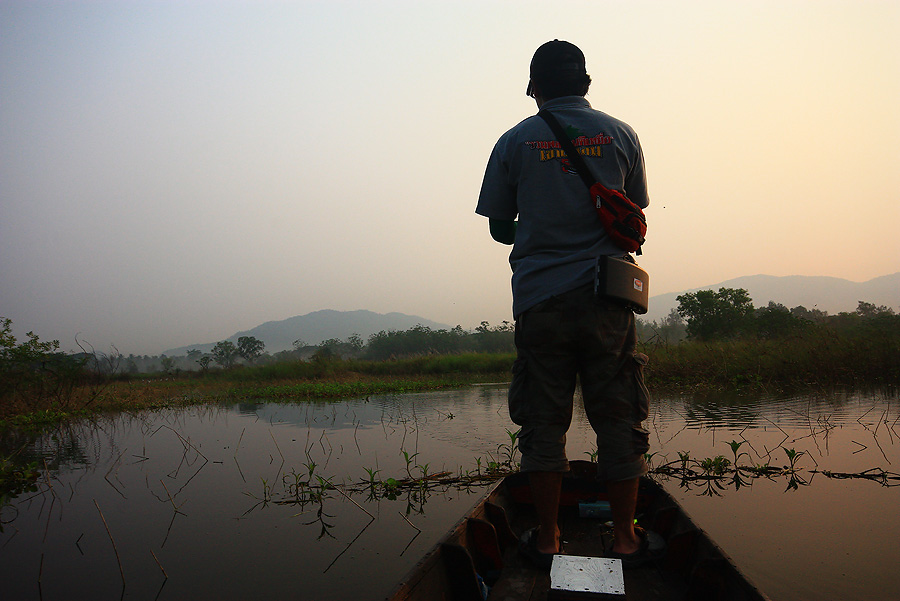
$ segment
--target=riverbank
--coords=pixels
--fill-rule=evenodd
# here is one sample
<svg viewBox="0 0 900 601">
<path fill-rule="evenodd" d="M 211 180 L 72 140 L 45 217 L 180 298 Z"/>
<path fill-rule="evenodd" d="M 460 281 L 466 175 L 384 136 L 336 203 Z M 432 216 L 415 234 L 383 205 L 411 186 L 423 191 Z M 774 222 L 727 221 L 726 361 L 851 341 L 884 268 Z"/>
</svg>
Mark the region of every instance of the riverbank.
<svg viewBox="0 0 900 601">
<path fill-rule="evenodd" d="M 319 379 L 307 380 L 302 379 L 249 382 L 238 382 L 218 377 L 177 376 L 156 378 L 138 378 L 111 381 L 102 386 L 84 386 L 75 391 L 69 402 L 64 405 L 49 403 L 48 406 L 34 409 L 5 406 L 0 414 L 0 428 L 15 426 L 35 427 L 81 416 L 114 411 L 131 411 L 204 404 L 213 404 L 260 399 L 272 401 L 305 401 L 316 399 L 360 398 L 376 394 L 404 393 L 460 387 L 476 382 L 480 378 L 474 374 L 461 374 L 441 378 L 425 376 L 375 376 L 347 371 Z"/>
<path fill-rule="evenodd" d="M 480 382 L 508 382 L 515 353 L 467 353 L 463 354 L 428 355 L 382 361 L 330 358 L 307 361 L 291 361 L 209 371 L 93 377 L 57 393 L 4 398 L 0 406 L 0 428 L 11 426 L 34 426 L 97 412 L 142 410 L 151 408 L 260 399 L 283 401 L 349 398 L 460 387 Z M 776 339 L 747 338 L 715 341 L 688 341 L 677 344 L 640 344 L 639 349 L 651 358 L 644 375 L 653 394 L 706 394 L 727 391 L 770 394 L 800 388 L 811 389 L 890 387 L 900 385 L 900 338 L 887 330 L 870 330 L 851 334 L 823 331 Z"/>
</svg>

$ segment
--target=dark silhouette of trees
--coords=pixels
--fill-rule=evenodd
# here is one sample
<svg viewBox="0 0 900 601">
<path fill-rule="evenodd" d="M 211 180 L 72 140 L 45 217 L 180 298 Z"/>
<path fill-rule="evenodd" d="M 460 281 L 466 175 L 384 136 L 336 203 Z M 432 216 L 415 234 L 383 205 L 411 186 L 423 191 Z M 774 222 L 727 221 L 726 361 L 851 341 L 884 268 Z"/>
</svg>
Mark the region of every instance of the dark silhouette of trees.
<svg viewBox="0 0 900 601">
<path fill-rule="evenodd" d="M 785 306 L 771 300 L 766 307 L 757 309 L 753 315 L 755 330 L 759 337 L 767 339 L 776 338 L 800 332 L 812 325 L 812 321 L 799 317 Z"/>
<path fill-rule="evenodd" d="M 246 361 L 251 364 L 259 357 L 262 355 L 265 349 L 265 343 L 252 336 L 243 336 L 238 338 L 237 351 L 240 356 Z"/>
<path fill-rule="evenodd" d="M 746 331 L 750 328 L 750 318 L 754 310 L 751 298 L 745 289 L 720 288 L 717 292 L 706 290 L 680 295 L 675 298 L 679 303 L 677 311 L 687 321 L 687 333 L 689 338 L 703 340 L 730 337 Z"/>
<path fill-rule="evenodd" d="M 233 367 L 239 355 L 238 349 L 231 341 L 219 341 L 212 349 L 211 354 L 214 361 L 222 367 L 226 369 Z"/>
</svg>

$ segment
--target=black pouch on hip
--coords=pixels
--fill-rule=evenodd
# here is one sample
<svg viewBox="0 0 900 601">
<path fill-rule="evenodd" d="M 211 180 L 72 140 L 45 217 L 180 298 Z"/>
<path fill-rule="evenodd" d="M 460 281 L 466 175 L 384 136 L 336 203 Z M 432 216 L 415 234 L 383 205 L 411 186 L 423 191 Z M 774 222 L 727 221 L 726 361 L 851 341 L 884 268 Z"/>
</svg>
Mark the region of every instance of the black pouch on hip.
<svg viewBox="0 0 900 601">
<path fill-rule="evenodd" d="M 646 314 L 648 307 L 649 275 L 636 264 L 630 256 L 623 259 L 609 256 L 601 256 L 597 264 L 595 282 L 595 294 L 599 297 L 603 297 L 626 307 L 638 314 Z"/>
</svg>

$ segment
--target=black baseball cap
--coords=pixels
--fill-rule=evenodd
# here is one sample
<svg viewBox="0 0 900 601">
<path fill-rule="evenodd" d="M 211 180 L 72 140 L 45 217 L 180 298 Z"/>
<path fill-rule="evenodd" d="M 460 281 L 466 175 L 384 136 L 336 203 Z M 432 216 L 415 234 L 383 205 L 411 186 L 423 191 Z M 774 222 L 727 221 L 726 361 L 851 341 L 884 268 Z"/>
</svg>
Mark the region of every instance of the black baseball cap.
<svg viewBox="0 0 900 601">
<path fill-rule="evenodd" d="M 587 75 L 584 55 L 578 47 L 568 42 L 556 39 L 542 45 L 536 50 L 530 65 L 530 79 L 526 93 L 531 97 L 533 90 L 533 81 L 544 81 L 551 79 L 569 78 Z"/>
</svg>

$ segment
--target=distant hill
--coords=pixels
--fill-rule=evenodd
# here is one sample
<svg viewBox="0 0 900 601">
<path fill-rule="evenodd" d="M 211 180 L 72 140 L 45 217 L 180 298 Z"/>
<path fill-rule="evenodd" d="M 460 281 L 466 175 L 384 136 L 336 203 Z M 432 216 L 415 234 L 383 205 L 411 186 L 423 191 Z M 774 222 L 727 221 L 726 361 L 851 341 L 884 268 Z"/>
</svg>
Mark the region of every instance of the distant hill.
<svg viewBox="0 0 900 601">
<path fill-rule="evenodd" d="M 685 291 L 652 296 L 648 313 L 640 317 L 646 321 L 659 320 L 668 315 L 678 304 L 676 297 L 687 292 L 695 292 L 699 290 L 717 290 L 721 287 L 746 289 L 753 300 L 754 307 L 765 307 L 771 300 L 790 308 L 802 305 L 808 309 L 817 309 L 832 314 L 855 311 L 860 301 L 891 307 L 897 312 L 900 307 L 900 272 L 894 274 L 880 277 L 864 282 L 854 282 L 839 278 L 820 276 L 778 276 L 758 275 L 741 277 L 716 284 Z"/>
<path fill-rule="evenodd" d="M 299 338 L 309 345 L 316 345 L 325 340 L 335 338 L 343 341 L 354 334 L 358 334 L 364 342 L 372 335 L 381 331 L 404 331 L 419 325 L 434 329 L 449 329 L 453 327 L 419 317 L 395 312 L 384 314 L 375 313 L 367 310 L 349 311 L 321 310 L 304 315 L 292 317 L 281 321 L 269 321 L 249 330 L 238 332 L 221 340 L 228 340 L 236 344 L 238 339 L 243 336 L 252 336 L 264 342 L 267 353 L 273 353 L 293 348 L 293 342 Z M 209 352 L 218 341 L 169 349 L 164 353 L 168 356 L 181 356 L 191 349 Z"/>
<path fill-rule="evenodd" d="M 699 288 L 650 297 L 650 311 L 640 318 L 646 321 L 661 320 L 677 307 L 676 297 L 681 294 L 707 289 L 742 288 L 748 291 L 756 307 L 762 307 L 773 301 L 791 308 L 801 305 L 809 309 L 818 309 L 833 314 L 844 311 L 853 312 L 860 301 L 892 307 L 896 311 L 900 310 L 900 272 L 863 282 L 854 282 L 839 278 L 820 276 L 774 276 L 762 275 L 746 276 Z M 415 316 L 398 313 L 380 314 L 365 310 L 353 311 L 322 310 L 278 321 L 266 322 L 250 330 L 238 332 L 224 339 L 236 343 L 240 336 L 253 336 L 265 343 L 267 352 L 274 353 L 292 348 L 293 340 L 302 339 L 306 344 L 316 345 L 327 339 L 344 340 L 357 333 L 365 343 L 371 335 L 381 331 L 404 331 L 420 324 L 432 329 L 450 329 L 450 326 Z M 164 352 L 168 356 L 183 356 L 191 348 L 208 353 L 218 341 L 173 348 Z"/>
</svg>

